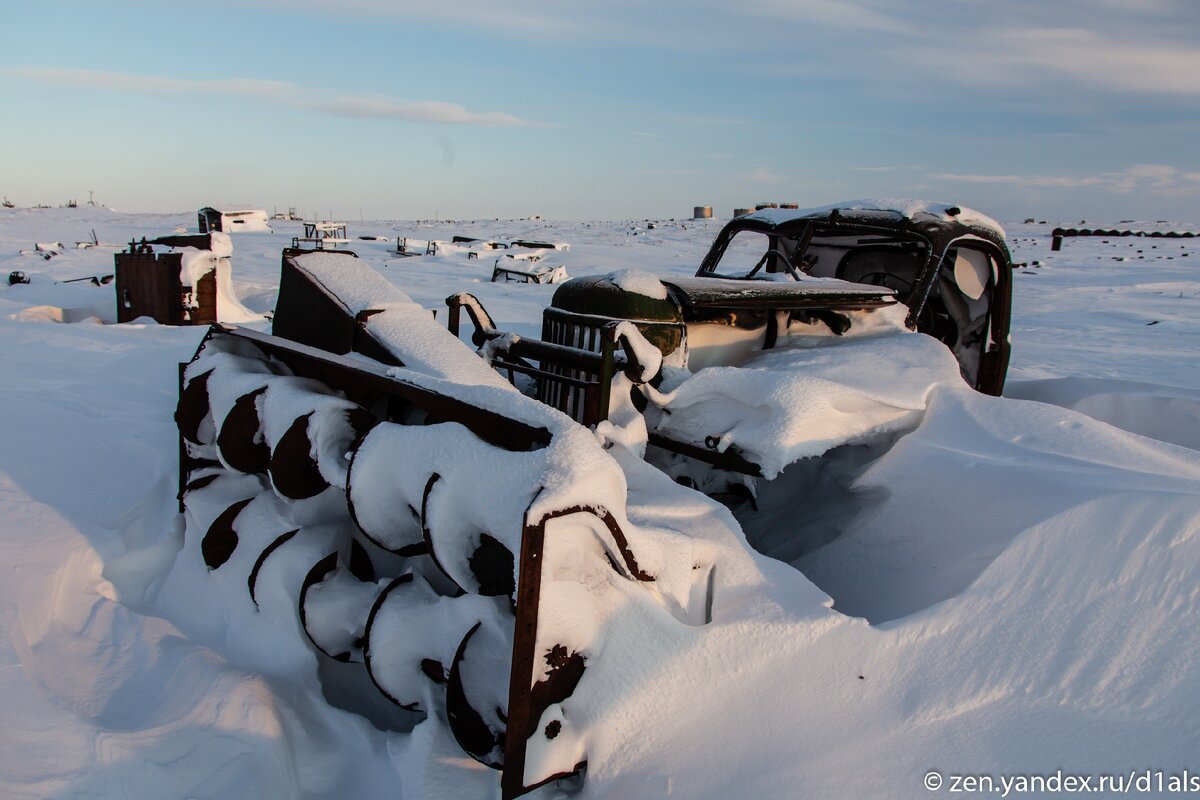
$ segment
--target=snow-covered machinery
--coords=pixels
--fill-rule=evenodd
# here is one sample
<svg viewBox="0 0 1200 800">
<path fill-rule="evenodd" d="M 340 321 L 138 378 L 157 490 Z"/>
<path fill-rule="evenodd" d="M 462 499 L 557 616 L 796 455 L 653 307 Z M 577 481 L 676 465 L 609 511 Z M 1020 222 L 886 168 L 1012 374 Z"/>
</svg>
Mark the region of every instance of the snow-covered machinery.
<svg viewBox="0 0 1200 800">
<path fill-rule="evenodd" d="M 257 611 L 302 630 L 318 651 L 337 661 L 358 665 L 384 696 L 407 711 L 440 718 L 466 753 L 502 771 L 506 797 L 581 770 L 587 759 L 584 731 L 567 701 L 587 678 L 589 651 L 616 596 L 644 605 L 666 604 L 684 623 L 703 618 L 709 565 L 700 554 L 669 558 L 659 529 L 644 531 L 629 521 L 625 472 L 585 427 L 519 392 L 419 307 L 349 253 L 286 251 L 275 331 L 293 338 L 216 325 L 183 371 L 177 419 L 181 433 L 181 505 L 186 517 L 184 558 L 204 565 L 213 581 L 245 594 Z M 653 520 L 653 509 L 642 508 L 638 517 Z"/>
<path fill-rule="evenodd" d="M 649 334 L 665 355 L 695 372 L 710 365 L 738 365 L 755 353 L 772 348 L 792 335 L 808 333 L 818 322 L 839 336 L 851 326 L 844 312 L 874 308 L 900 301 L 907 309 L 906 326 L 941 340 L 957 356 L 964 379 L 983 393 L 1001 394 L 1008 364 L 1012 262 L 1000 225 L 972 209 L 923 202 L 874 200 L 845 203 L 814 209 L 765 209 L 732 220 L 721 230 L 693 278 L 639 279 L 634 283 L 597 278 L 576 280 L 560 288 L 545 318 L 543 339 L 562 344 L 606 318 L 630 319 Z"/>
<path fill-rule="evenodd" d="M 634 360 L 653 367 L 636 386 L 623 386 L 638 412 L 646 414 L 649 442 L 655 448 L 747 475 L 762 475 L 762 460 L 749 456 L 721 430 L 705 429 L 695 414 L 677 414 L 664 397 L 705 367 L 740 367 L 793 340 L 867 332 L 878 325 L 871 312 L 891 307 L 903 313 L 903 326 L 936 338 L 953 352 L 963 379 L 982 393 L 1001 394 L 1008 365 L 1012 263 L 1000 226 L 980 213 L 959 207 L 911 201 L 859 201 L 814 209 L 765 209 L 733 220 L 721 230 L 694 277 L 661 277 L 634 270 L 573 279 L 560 286 L 543 315 L 542 340 L 534 341 L 500 332 L 474 296 L 462 294 L 448 298 L 450 327 L 457 335 L 461 308 L 466 308 L 474 325 L 472 340 L 499 369 L 533 377 L 533 395 L 591 427 L 606 419 L 614 403 L 611 358 L 615 331 L 623 331 L 627 342 L 648 342 Z"/>
<path fill-rule="evenodd" d="M 165 325 L 208 324 L 219 320 L 259 318 L 240 303 L 233 289 L 230 259 L 233 250 L 230 236 L 216 229 L 202 234 L 161 236 L 150 240 L 130 241 L 128 251 L 115 254 L 115 282 L 118 322 L 129 322 L 143 316 L 150 317 Z"/>
<path fill-rule="evenodd" d="M 590 751 L 611 744 L 593 732 L 610 729 L 637 650 L 711 622 L 728 585 L 730 598 L 743 596 L 747 571 L 735 567 L 745 542 L 728 512 L 699 492 L 725 489 L 702 472 L 771 479 L 790 463 L 870 432 L 893 430 L 923 406 L 932 362 L 941 381 L 962 372 L 982 389 L 1008 354 L 995 348 L 1007 327 L 1007 253 L 990 233 L 922 239 L 930 230 L 953 229 L 963 211 L 925 209 L 880 222 L 881 212 L 788 221 L 755 214 L 738 222 L 765 235 L 770 249 L 741 277 L 716 276 L 714 266 L 737 238 L 727 227 L 696 278 L 665 281 L 633 271 L 566 282 L 545 314 L 541 341 L 502 333 L 470 294 L 450 297 L 447 327 L 348 252 L 285 250 L 272 335 L 216 324 L 182 373 L 177 418 L 181 434 L 180 503 L 186 522 L 183 554 L 213 581 L 350 669 L 419 724 L 442 725 L 471 757 L 501 771 L 502 794 L 509 799 L 556 779 L 585 774 Z M 967 299 L 982 283 L 982 321 L 942 303 L 961 343 L 982 336 L 978 360 L 926 337 L 877 335 L 919 322 L 943 273 Z M 856 383 L 835 356 L 858 347 L 870 364 L 917 376 L 882 400 Z M 838 273 L 871 261 L 865 284 L 820 274 L 824 259 L 840 252 Z M 456 336 L 463 310 L 472 318 L 482 358 Z M 968 257 L 958 279 L 960 253 L 971 248 L 993 260 L 989 274 Z M 810 398 L 825 399 L 818 416 L 838 431 L 813 431 Z M 895 265 L 932 265 L 935 275 L 898 270 Z M 806 336 L 812 347 L 773 347 Z"/>
</svg>

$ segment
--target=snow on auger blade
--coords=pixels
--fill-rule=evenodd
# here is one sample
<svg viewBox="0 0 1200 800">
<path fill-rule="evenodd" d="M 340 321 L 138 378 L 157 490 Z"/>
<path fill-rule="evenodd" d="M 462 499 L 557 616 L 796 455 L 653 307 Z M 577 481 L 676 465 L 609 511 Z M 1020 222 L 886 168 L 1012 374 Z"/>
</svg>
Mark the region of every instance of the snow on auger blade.
<svg viewBox="0 0 1200 800">
<path fill-rule="evenodd" d="M 216 324 L 181 374 L 179 421 L 181 456 L 180 496 L 186 519 L 184 554 L 206 573 L 216 593 L 244 589 L 244 605 L 294 631 L 325 657 L 359 667 L 388 701 L 426 717 L 419 724 L 444 725 L 466 753 L 502 772 L 502 794 L 512 798 L 556 778 L 580 772 L 587 763 L 586 718 L 595 715 L 591 705 L 572 706 L 575 691 L 587 686 L 616 608 L 637 607 L 655 624 L 693 624 L 711 602 L 711 552 L 672 529 L 634 526 L 626 516 L 626 472 L 588 429 L 515 390 L 486 363 L 397 290 L 346 254 L 286 251 L 277 328 L 303 332 L 310 344 Z M 357 348 L 383 355 L 374 362 L 333 352 Z M 653 519 L 653 509 L 640 508 L 639 520 Z M 592 695 L 602 698 L 605 680 L 598 681 Z"/>
<path fill-rule="evenodd" d="M 311 643 L 326 656 L 341 662 L 363 662 L 363 650 L 366 614 L 364 610 L 372 607 L 381 589 L 375 580 L 375 569 L 366 551 L 356 540 L 352 540 L 348 558 L 335 550 L 312 566 L 302 584 L 298 601 L 298 608 L 301 624 Z"/>
</svg>

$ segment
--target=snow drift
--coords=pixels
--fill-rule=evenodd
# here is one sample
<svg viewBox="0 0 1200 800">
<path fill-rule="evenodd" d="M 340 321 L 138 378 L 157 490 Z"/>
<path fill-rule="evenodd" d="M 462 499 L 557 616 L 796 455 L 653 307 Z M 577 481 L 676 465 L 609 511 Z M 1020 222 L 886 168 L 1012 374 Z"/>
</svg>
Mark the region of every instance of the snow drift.
<svg viewBox="0 0 1200 800">
<path fill-rule="evenodd" d="M 1198 330 L 1190 260 L 1100 263 L 1101 243 L 1075 243 L 1048 258 L 1045 230 L 1015 226 L 1044 265 L 1036 278 L 1017 276 L 1013 393 L 1032 400 L 979 398 L 954 380 L 914 381 L 904 424 L 858 445 L 830 446 L 820 469 L 801 459 L 779 473 L 804 499 L 765 533 L 748 525 L 746 536 L 765 549 L 824 522 L 823 545 L 799 555 L 799 570 L 749 549 L 732 515 L 618 449 L 588 449 L 625 488 L 624 517 L 639 532 L 639 564 L 683 577 L 670 593 L 631 583 L 593 557 L 583 561 L 597 591 L 584 594 L 575 580 L 550 580 L 552 630 L 597 653 L 572 697 L 535 724 L 561 723 L 558 750 L 535 752 L 532 763 L 565 763 L 587 752 L 583 797 L 915 796 L 925 772 L 1127 774 L 1132 770 L 1195 771 L 1197 693 L 1198 457 L 1188 436 Z M 0 686 L 6 705 L 0 789 L 6 796 L 496 797 L 496 773 L 466 757 L 437 713 L 420 718 L 354 689 L 364 665 L 333 661 L 311 646 L 293 603 L 301 561 L 331 553 L 299 533 L 275 549 L 258 570 L 255 609 L 241 556 L 210 573 L 175 512 L 177 363 L 192 355 L 202 332 L 151 325 L 44 324 L 20 318 L 33 305 L 86 309 L 111 320 L 112 288 L 54 282 L 104 270 L 112 253 L 72 249 L 48 261 L 16 254 L 33 241 L 69 240 L 83 224 L 109 239 L 180 222 L 89 210 L 14 211 L 0 223 L 4 264 L 31 274 L 31 284 L 0 288 L 0 442 L 1 560 L 8 576 L 0 587 Z M 631 250 L 621 226 L 570 229 L 570 257 L 617 271 L 631 255 L 663 275 L 707 244 L 663 222 Z M 221 500 L 255 495 L 253 516 L 286 535 L 299 505 L 306 520 L 334 514 L 323 497 L 287 502 L 276 495 L 268 476 L 213 479 Z M 235 288 L 252 308 L 269 308 L 284 230 L 277 234 L 242 234 Z M 312 615 L 336 623 L 387 588 L 350 575 L 351 554 L 338 552 L 327 596 L 309 587 Z M 404 268 L 405 292 L 428 309 L 456 288 L 458 262 L 432 257 Z M 479 283 L 497 316 L 529 331 L 542 288 Z M 574 554 L 599 546 L 565 517 L 549 574 L 580 575 Z M 335 425 L 323 440 L 315 408 L 306 432 L 328 464 L 346 431 Z M 353 644 L 359 633 L 333 624 L 313 629 L 321 642 Z M 375 548 L 380 576 L 397 565 Z M 556 797 L 575 787 L 566 782 L 537 792 Z M 404 624 L 405 617 L 381 611 L 380 624 Z M 415 373 L 407 379 L 434 387 L 439 378 Z M 339 469 L 319 472 L 339 492 Z"/>
</svg>

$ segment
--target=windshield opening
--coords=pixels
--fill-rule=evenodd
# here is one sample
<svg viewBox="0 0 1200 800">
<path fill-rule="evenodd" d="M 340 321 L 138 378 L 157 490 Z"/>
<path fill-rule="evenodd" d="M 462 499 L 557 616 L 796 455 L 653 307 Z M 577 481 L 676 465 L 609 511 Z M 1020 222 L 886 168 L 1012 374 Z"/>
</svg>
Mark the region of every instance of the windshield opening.
<svg viewBox="0 0 1200 800">
<path fill-rule="evenodd" d="M 720 277 L 743 279 L 750 278 L 768 280 L 788 279 L 795 276 L 803 264 L 802 240 L 775 233 L 744 229 L 736 231 L 726 242 L 716 262 L 707 271 Z"/>
<path fill-rule="evenodd" d="M 766 231 L 749 228 L 735 230 L 723 241 L 717 243 L 697 274 L 731 279 L 774 280 L 801 280 L 807 277 L 840 279 L 849 281 L 890 286 L 903 293 L 912 290 L 928 256 L 929 244 L 920 237 L 872 230 L 855 230 L 846 226 L 826 227 L 808 225 L 785 234 L 775 230 Z"/>
</svg>

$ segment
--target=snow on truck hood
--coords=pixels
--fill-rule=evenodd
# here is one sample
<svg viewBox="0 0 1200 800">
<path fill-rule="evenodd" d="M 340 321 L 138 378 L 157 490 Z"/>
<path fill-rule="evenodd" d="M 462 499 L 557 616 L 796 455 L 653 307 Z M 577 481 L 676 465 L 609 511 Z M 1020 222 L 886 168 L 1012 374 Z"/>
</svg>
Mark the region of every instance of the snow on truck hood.
<svg viewBox="0 0 1200 800">
<path fill-rule="evenodd" d="M 999 238 L 1005 238 L 1004 228 L 992 218 L 976 210 L 957 205 L 905 198 L 873 198 L 852 200 L 821 206 L 802 209 L 789 209 L 767 208 L 758 210 L 742 218 L 760 220 L 776 225 L 794 220 L 825 217 L 837 209 L 843 218 L 868 220 L 883 215 L 895 220 L 908 219 L 916 222 L 931 221 L 947 223 L 955 222 L 991 229 Z"/>
<path fill-rule="evenodd" d="M 670 438 L 695 443 L 705 442 L 719 453 L 734 447 L 759 466 L 769 480 L 793 462 L 822 454 L 842 444 L 861 443 L 914 428 L 922 419 L 931 391 L 939 384 L 961 385 L 958 365 L 950 351 L 931 337 L 909 331 L 903 326 L 904 307 L 898 305 L 870 312 L 855 312 L 853 325 L 845 335 L 835 336 L 823 326 L 812 326 L 812 331 L 791 335 L 782 346 L 759 352 L 738 366 L 710 366 L 690 375 L 678 374 L 682 381 L 664 380 L 662 392 L 652 392 L 653 406 L 647 421 L 655 431 Z"/>
<path fill-rule="evenodd" d="M 700 276 L 663 278 L 663 283 L 678 290 L 673 293 L 678 301 L 686 307 L 707 307 L 716 308 L 758 306 L 764 305 L 776 308 L 827 306 L 826 300 L 851 302 L 855 305 L 880 305 L 894 302 L 895 292 L 892 288 L 850 282 L 834 278 L 806 277 L 802 280 L 738 279 Z"/>
</svg>

